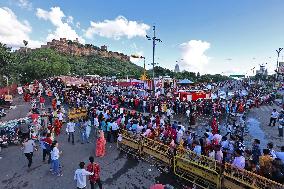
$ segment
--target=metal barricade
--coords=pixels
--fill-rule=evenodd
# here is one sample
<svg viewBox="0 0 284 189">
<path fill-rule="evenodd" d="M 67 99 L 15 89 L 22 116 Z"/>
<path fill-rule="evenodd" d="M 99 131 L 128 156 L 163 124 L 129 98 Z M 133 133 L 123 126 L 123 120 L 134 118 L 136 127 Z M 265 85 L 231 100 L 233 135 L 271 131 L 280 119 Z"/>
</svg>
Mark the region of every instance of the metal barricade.
<svg viewBox="0 0 284 189">
<path fill-rule="evenodd" d="M 75 109 L 75 108 L 71 110 L 68 112 L 68 118 L 71 119 L 79 119 L 86 118 L 87 116 L 87 110 L 83 108 Z"/>
<path fill-rule="evenodd" d="M 174 158 L 174 173 L 178 176 L 193 183 L 201 188 L 208 188 L 212 189 L 221 188 L 221 171 L 222 173 L 221 167 L 218 162 L 205 156 L 200 156 L 196 155 L 193 151 L 187 150 L 183 152 L 185 153 L 178 153 Z"/>
<path fill-rule="evenodd" d="M 141 158 L 142 158 L 149 162 L 159 164 L 157 165 L 171 167 L 172 165 L 173 154 L 170 153 L 170 147 L 159 142 L 148 138 L 143 138 L 142 143 L 142 147 Z"/>
<path fill-rule="evenodd" d="M 281 184 L 251 172 L 244 170 L 239 169 L 234 167 L 230 164 L 226 163 L 224 168 L 222 184 L 223 188 L 230 189 L 246 188 L 259 189 L 283 189 L 284 185 Z"/>
<path fill-rule="evenodd" d="M 139 157 L 141 153 L 141 142 L 140 137 L 133 133 L 126 130 L 122 130 L 121 133 L 121 140 L 117 142 L 118 148 L 123 151 L 129 154 L 133 155 L 137 157 Z"/>
</svg>

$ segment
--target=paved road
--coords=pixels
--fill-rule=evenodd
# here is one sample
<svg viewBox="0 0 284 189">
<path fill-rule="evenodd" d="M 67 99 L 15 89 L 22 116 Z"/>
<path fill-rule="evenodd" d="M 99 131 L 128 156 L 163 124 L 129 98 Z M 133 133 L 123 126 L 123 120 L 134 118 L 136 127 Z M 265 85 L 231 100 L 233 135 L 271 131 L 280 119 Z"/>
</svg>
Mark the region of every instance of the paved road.
<svg viewBox="0 0 284 189">
<path fill-rule="evenodd" d="M 275 148 L 278 150 L 281 148 L 279 147 L 284 145 L 283 140 L 284 142 L 283 138 L 278 137 L 278 130 L 277 126 L 273 127 L 268 126 L 271 113 L 273 109 L 274 108 L 275 108 L 279 111 L 280 111 L 280 107 L 275 105 L 271 106 L 270 106 L 264 105 L 266 106 L 262 106 L 259 108 L 251 109 L 247 117 L 248 117 L 247 122 L 248 120 L 248 126 L 251 127 L 249 135 L 247 135 L 245 139 L 250 142 L 253 138 L 257 138 L 261 140 L 261 146 L 262 148 L 266 148 L 266 144 L 269 142 L 273 142 L 275 144 Z"/>
</svg>

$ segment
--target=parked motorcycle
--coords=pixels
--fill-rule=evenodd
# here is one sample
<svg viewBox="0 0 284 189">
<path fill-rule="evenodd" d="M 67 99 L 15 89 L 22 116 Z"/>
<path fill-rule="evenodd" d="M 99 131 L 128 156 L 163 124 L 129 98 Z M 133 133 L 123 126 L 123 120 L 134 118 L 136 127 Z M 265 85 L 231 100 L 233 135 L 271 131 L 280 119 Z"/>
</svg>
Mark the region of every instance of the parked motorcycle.
<svg viewBox="0 0 284 189">
<path fill-rule="evenodd" d="M 7 148 L 8 146 L 8 137 L 6 135 L 2 135 L 1 137 L 0 135 L 0 146 L 4 148 Z"/>
<path fill-rule="evenodd" d="M 0 108 L 0 118 L 3 117 L 7 116 L 6 115 L 6 113 L 4 109 L 5 108 Z"/>
</svg>

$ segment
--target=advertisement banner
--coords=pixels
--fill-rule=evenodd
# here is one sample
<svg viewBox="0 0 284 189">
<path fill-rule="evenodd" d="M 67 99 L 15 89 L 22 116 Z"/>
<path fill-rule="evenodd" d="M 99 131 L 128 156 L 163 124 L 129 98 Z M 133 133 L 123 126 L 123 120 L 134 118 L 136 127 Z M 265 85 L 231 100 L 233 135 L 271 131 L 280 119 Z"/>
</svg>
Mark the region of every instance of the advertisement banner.
<svg viewBox="0 0 284 189">
<path fill-rule="evenodd" d="M 279 62 L 278 73 L 283 74 L 284 74 L 284 62 Z"/>
</svg>

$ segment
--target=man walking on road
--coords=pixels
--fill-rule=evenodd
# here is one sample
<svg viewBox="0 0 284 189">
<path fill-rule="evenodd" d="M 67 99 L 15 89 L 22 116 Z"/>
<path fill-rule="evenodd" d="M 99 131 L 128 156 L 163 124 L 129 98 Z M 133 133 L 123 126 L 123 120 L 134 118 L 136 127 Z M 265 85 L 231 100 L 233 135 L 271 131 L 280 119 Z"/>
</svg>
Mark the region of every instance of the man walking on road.
<svg viewBox="0 0 284 189">
<path fill-rule="evenodd" d="M 36 146 L 34 142 L 31 138 L 26 138 L 23 143 L 23 150 L 26 157 L 28 161 L 28 168 L 30 168 L 32 164 L 32 160 L 34 149 L 36 149 Z"/>
<path fill-rule="evenodd" d="M 278 117 L 278 123 L 279 121 L 278 126 L 278 130 L 279 134 L 278 135 L 279 137 L 283 137 L 283 133 L 284 119 L 284 110 L 281 110 L 281 112 Z"/>
<path fill-rule="evenodd" d="M 84 162 L 80 162 L 79 166 L 80 168 L 75 171 L 74 180 L 77 181 L 77 189 L 86 189 L 86 176 L 95 174 L 92 172 L 86 171 L 84 168 L 85 164 Z"/>
<path fill-rule="evenodd" d="M 71 118 L 70 120 L 67 124 L 66 130 L 68 135 L 68 142 L 70 142 L 70 138 L 72 137 L 72 143 L 74 146 L 74 136 L 75 128 L 75 124 Z"/>
<path fill-rule="evenodd" d="M 271 125 L 273 121 L 273 126 L 275 126 L 279 113 L 275 110 L 277 109 L 273 109 L 272 113 L 271 114 L 270 121 L 268 126 L 272 126 Z"/>
<path fill-rule="evenodd" d="M 95 188 L 95 184 L 97 183 L 99 187 L 99 189 L 102 189 L 102 184 L 100 178 L 100 168 L 99 164 L 95 163 L 94 161 L 94 157 L 91 156 L 89 159 L 90 163 L 87 166 L 87 171 L 94 173 L 94 174 L 89 176 L 90 186 L 91 184 L 91 189 L 94 189 Z"/>
</svg>

